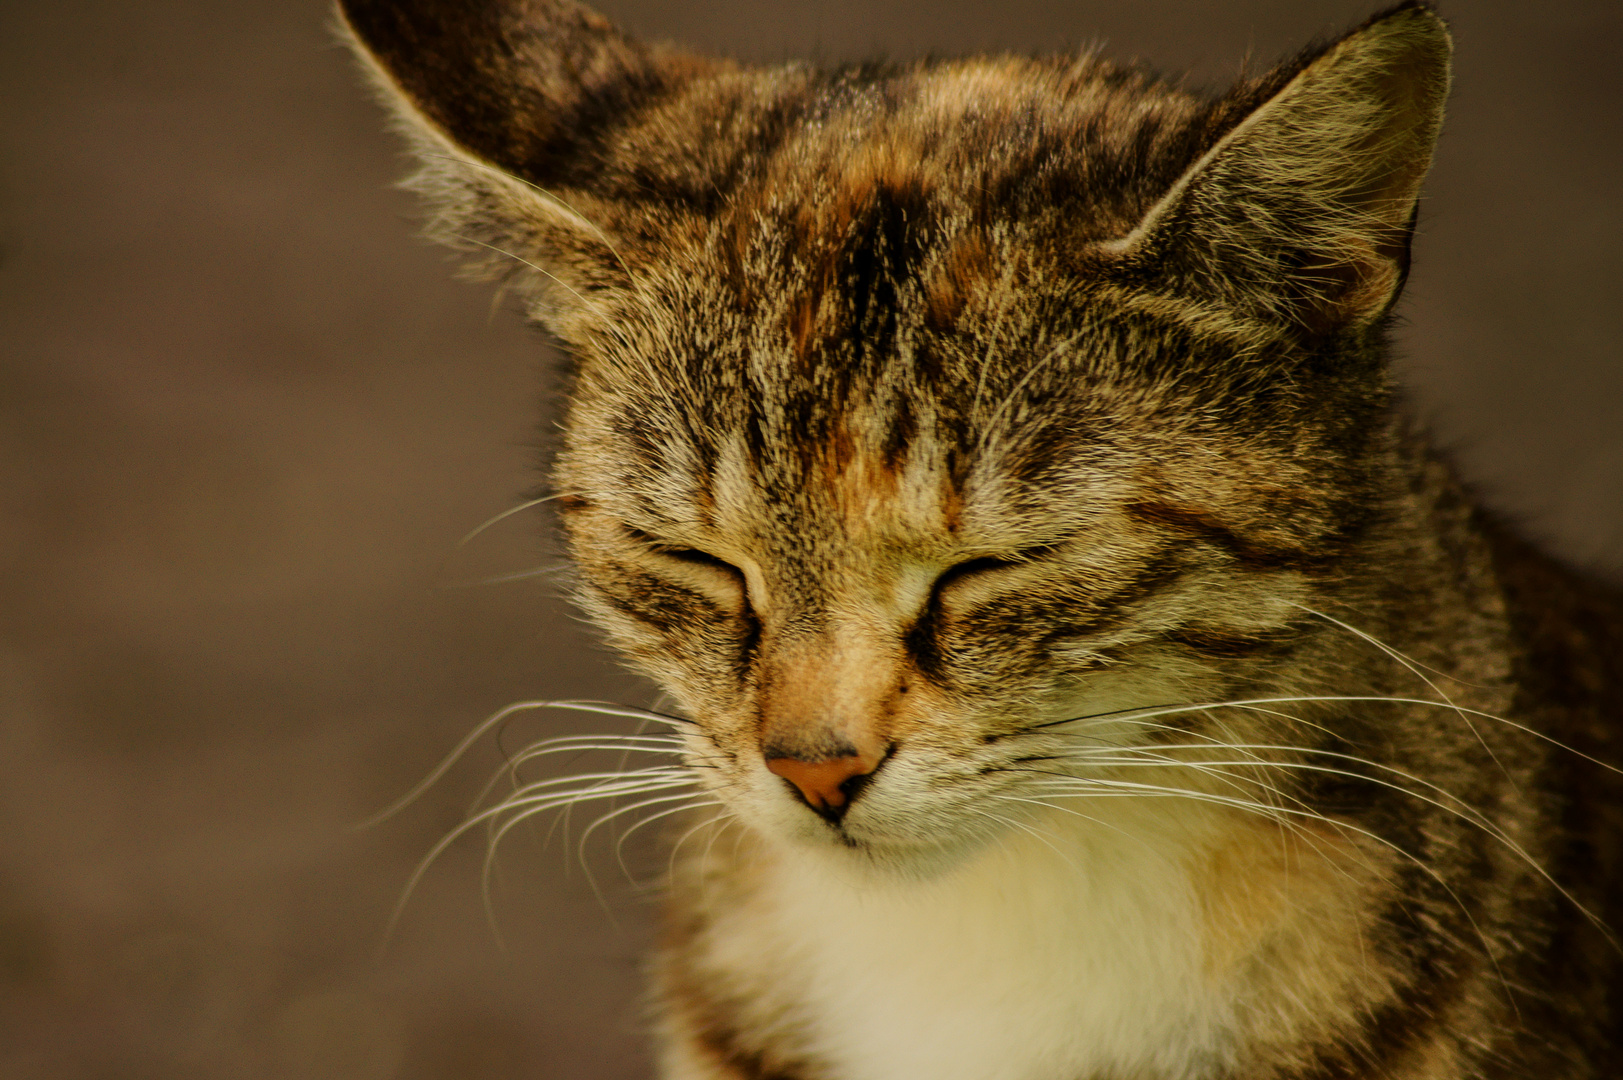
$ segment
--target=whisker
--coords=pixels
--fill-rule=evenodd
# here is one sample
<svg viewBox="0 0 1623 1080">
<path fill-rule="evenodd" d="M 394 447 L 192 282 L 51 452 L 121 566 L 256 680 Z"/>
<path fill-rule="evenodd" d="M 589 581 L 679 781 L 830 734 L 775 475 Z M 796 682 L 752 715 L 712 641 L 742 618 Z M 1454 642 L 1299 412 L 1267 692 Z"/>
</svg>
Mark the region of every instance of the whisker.
<svg viewBox="0 0 1623 1080">
<path fill-rule="evenodd" d="M 586 306 L 590 306 L 587 299 L 560 278 L 543 268 L 515 254 L 466 234 L 455 234 L 452 238 L 479 246 L 512 259 L 538 272 L 571 293 Z"/>
<path fill-rule="evenodd" d="M 560 826 L 567 832 L 574 805 L 581 803 L 696 783 L 696 778 L 679 767 L 661 766 L 636 770 L 572 775 L 545 781 L 533 782 L 515 790 L 504 802 L 510 807 L 540 802 L 553 803 L 564 808 L 564 814 L 555 820 L 548 836 Z M 593 780 L 591 784 L 571 792 L 541 790 L 548 787 L 584 779 Z"/>
<path fill-rule="evenodd" d="M 1490 689 L 1482 685 L 1467 681 L 1458 676 L 1421 662 L 1405 654 L 1367 632 L 1319 611 L 1280 597 L 1279 601 L 1328 622 L 1357 636 L 1408 666 L 1426 671 L 1460 685 L 1476 689 Z"/>
<path fill-rule="evenodd" d="M 987 339 L 987 345 L 980 362 L 975 393 L 969 414 L 973 421 L 979 421 L 982 400 L 987 376 L 1011 302 L 1012 294 L 1006 287 L 1013 270 L 1011 266 L 1004 270 L 998 289 L 1000 297 L 997 314 Z"/>
<path fill-rule="evenodd" d="M 1497 972 L 1508 996 L 1510 988 L 1484 932 L 1458 894 L 1437 871 L 1420 858 L 1374 832 L 1311 810 L 1293 810 L 1287 807 L 1274 807 L 1252 801 L 1155 785 L 1135 784 L 1131 781 L 1100 780 L 1087 782 L 1117 790 L 1098 791 L 1072 790 L 1067 797 L 1107 798 L 1111 797 L 1134 798 L 1157 797 L 1185 798 L 1229 807 L 1245 812 L 1260 814 L 1279 824 L 1284 824 L 1281 814 L 1320 822 L 1337 830 L 1360 835 L 1390 850 L 1415 866 L 1435 881 L 1453 902 L 1475 932 L 1486 956 Z M 1610 931 L 1581 905 L 1575 905 L 1611 943 L 1617 944 Z"/>
<path fill-rule="evenodd" d="M 1119 709 L 1067 718 L 1028 725 L 1021 734 L 1028 733 L 1075 723 L 1120 717 L 1128 718 L 1130 714 L 1137 714 L 1146 710 L 1187 707 L 1188 702 L 1170 702 L 1159 705 L 1132 706 Z M 1153 711 L 1145 715 L 1156 715 Z"/>
<path fill-rule="evenodd" d="M 612 736 L 594 735 L 590 736 L 565 736 L 530 745 L 517 753 L 503 771 L 511 772 L 529 762 L 552 754 L 572 752 L 584 753 L 594 751 L 620 752 L 624 755 L 635 753 L 678 756 L 684 751 L 679 737 L 647 735 Z"/>
<path fill-rule="evenodd" d="M 676 801 L 684 801 L 693 799 L 703 793 L 686 792 L 676 795 L 669 795 L 657 797 L 616 809 L 600 816 L 585 829 L 576 845 L 577 858 L 584 869 L 586 866 L 586 846 L 592 834 L 600 828 L 625 815 L 650 806 L 660 805 Z"/>
<path fill-rule="evenodd" d="M 571 497 L 577 493 L 560 492 L 525 501 L 498 513 L 476 527 L 458 540 L 455 546 L 461 549 L 484 532 L 504 520 L 524 511 L 560 498 Z"/>
<path fill-rule="evenodd" d="M 998 425 L 1005 411 L 1036 373 L 1082 336 L 1081 332 L 1070 335 L 1058 342 L 1044 355 L 1029 365 L 1021 377 L 989 416 L 977 447 L 977 454 L 984 454 L 991 437 L 995 433 L 1000 439 L 1006 434 Z"/>
<path fill-rule="evenodd" d="M 1104 748 L 1090 749 L 1083 755 L 1060 757 L 1053 760 L 1082 762 L 1112 767 L 1131 765 L 1166 768 L 1191 768 L 1210 776 L 1243 793 L 1248 790 L 1240 785 L 1242 779 L 1231 774 L 1208 768 L 1209 762 L 1192 762 L 1185 759 L 1166 757 L 1148 761 L 1110 758 L 1097 758 L 1092 755 L 1107 753 Z M 1019 772 L 1048 776 L 1066 780 L 1087 779 L 1074 773 L 1019 767 L 1007 767 L 1004 771 Z M 1254 787 L 1260 787 L 1283 799 L 1305 806 L 1303 801 L 1254 777 L 1243 778 Z M 1140 748 L 1124 747 L 1107 752 L 1123 753 L 1137 752 Z M 1243 764 L 1259 767 L 1265 764 L 1264 759 L 1257 758 Z M 1200 749 L 1216 749 L 1224 744 L 1214 744 Z M 1164 748 L 1159 746 L 1152 748 L 1141 748 L 1145 751 Z"/>
<path fill-rule="evenodd" d="M 568 752 L 583 754 L 594 751 L 623 749 L 629 752 L 680 754 L 680 737 L 664 735 L 573 735 L 552 738 L 530 746 L 510 757 L 506 765 L 497 769 L 475 798 L 467 813 L 476 812 L 503 777 L 509 777 L 512 787 L 510 795 L 516 794 L 529 783 L 520 777 L 520 769 L 531 760 L 548 754 Z M 622 754 L 621 764 L 616 771 L 595 775 L 612 776 L 633 775 L 625 766 L 626 754 Z M 581 778 L 579 773 L 553 781 L 560 782 Z"/>
<path fill-rule="evenodd" d="M 962 808 L 969 812 L 998 822 L 1006 826 L 1017 828 L 1030 834 L 1052 850 L 1074 870 L 1081 872 L 1075 862 L 1047 837 L 1043 836 L 1039 831 L 1024 823 L 1011 818 L 978 808 L 966 806 Z"/>
<path fill-rule="evenodd" d="M 481 877 L 482 887 L 488 906 L 490 876 L 501 842 L 510 831 L 524 821 L 555 806 L 543 803 L 525 809 L 503 822 L 488 841 Z M 668 802 L 695 798 L 697 793 L 685 792 L 677 795 L 657 797 L 622 808 L 596 819 L 582 836 L 579 845 L 579 862 L 600 902 L 603 898 L 585 856 L 585 845 L 588 837 L 599 826 L 621 815 L 644 807 Z M 613 794 L 628 794 L 631 792 L 617 792 Z M 610 797 L 608 794 L 594 797 Z"/>
<path fill-rule="evenodd" d="M 442 778 L 467 752 L 473 745 L 508 718 L 521 712 L 545 709 L 560 709 L 658 722 L 673 726 L 690 726 L 693 722 L 672 716 L 608 703 L 571 700 L 535 700 L 511 704 L 497 711 L 476 726 L 420 781 L 398 799 L 376 814 L 351 827 L 357 831 L 371 828 L 388 820 L 413 803 Z M 599 735 L 593 738 L 617 738 Z"/>
<path fill-rule="evenodd" d="M 1122 748 L 1127 757 L 1098 758 L 1093 755 L 1079 756 L 1074 760 L 1115 768 L 1148 767 L 1158 768 L 1183 767 L 1195 768 L 1204 772 L 1229 767 L 1295 769 L 1361 780 L 1408 795 L 1447 812 L 1487 832 L 1548 878 L 1536 861 L 1478 809 L 1445 788 L 1396 768 L 1355 756 L 1332 751 L 1251 743 L 1249 748 L 1306 753 L 1335 758 L 1381 770 L 1434 791 L 1458 806 L 1450 805 L 1386 780 L 1347 770 L 1301 762 L 1266 760 L 1254 758 L 1243 761 L 1209 761 L 1189 762 L 1181 759 L 1156 755 L 1149 760 L 1134 760 L 1138 748 Z M 1255 778 L 1213 773 L 1227 776 L 1237 782 L 1262 784 Z M 1152 750 L 1175 749 L 1211 749 L 1207 747 L 1157 747 Z M 1302 800 L 1292 797 L 1291 801 L 1304 806 Z"/>
<path fill-rule="evenodd" d="M 699 800 L 643 817 L 625 829 L 616 840 L 614 850 L 617 863 L 629 881 L 633 879 L 624 861 L 623 854 L 624 845 L 632 834 L 650 824 L 673 815 L 709 806 L 722 806 L 720 799 L 699 797 L 706 794 L 702 792 L 690 797 Z"/>
<path fill-rule="evenodd" d="M 695 721 L 672 715 L 645 709 L 639 709 L 607 702 L 572 699 L 552 701 L 540 703 L 546 707 L 558 708 L 640 720 L 649 720 L 683 728 L 695 727 Z"/>
<path fill-rule="evenodd" d="M 564 834 L 566 847 L 569 842 L 569 829 L 573 819 L 574 808 L 584 802 L 615 798 L 621 795 L 634 795 L 666 786 L 674 786 L 680 775 L 680 770 L 670 766 L 651 766 L 644 769 L 632 770 L 621 769 L 592 774 L 572 774 L 547 783 L 589 778 L 594 781 L 580 790 L 580 796 L 557 804 L 564 811 L 553 819 L 543 839 L 543 846 L 550 844 L 552 836 L 561 830 Z M 525 798 L 525 788 L 516 788 L 508 800 L 513 801 Z M 529 798 L 545 801 L 551 793 L 539 793 Z"/>
<path fill-rule="evenodd" d="M 614 784 L 609 778 L 617 774 L 589 774 L 533 783 L 500 803 L 470 818 L 455 829 L 430 852 L 408 884 L 408 895 L 430 863 L 452 843 L 477 823 L 499 821 L 488 838 L 482 881 L 488 905 L 490 873 L 502 839 L 515 827 L 541 813 L 560 808 L 569 809 L 583 802 L 659 792 L 694 784 L 693 778 L 671 769 L 676 775 L 646 775 L 654 770 L 639 771 L 634 780 Z M 593 778 L 594 783 L 583 789 L 540 792 L 541 787 Z M 582 862 L 590 884 L 601 901 L 601 893 L 583 857 Z M 673 798 L 691 798 L 698 794 L 689 792 Z M 672 798 L 665 797 L 639 805 L 647 805 Z M 606 819 L 601 817 L 588 831 L 594 829 Z"/>
<path fill-rule="evenodd" d="M 1285 600 L 1284 602 L 1346 631 L 1377 648 L 1402 665 L 1424 683 L 1458 713 L 1462 721 L 1512 786 L 1516 787 L 1515 781 L 1476 726 L 1469 718 L 1436 683 L 1426 676 L 1420 667 L 1399 651 L 1360 629 L 1319 611 Z"/>
<path fill-rule="evenodd" d="M 451 582 L 439 587 L 447 589 L 460 589 L 491 586 L 536 578 L 573 569 L 570 563 L 558 563 L 552 565 L 476 579 Z"/>
<path fill-rule="evenodd" d="M 587 780 L 597 781 L 594 785 L 579 790 L 579 794 L 595 796 L 597 792 L 605 790 L 603 785 L 632 786 L 647 782 L 669 782 L 677 780 L 693 782 L 691 776 L 678 766 L 652 766 L 644 769 L 625 771 L 609 771 L 577 774 L 529 782 L 514 791 L 503 803 L 509 805 L 535 798 L 555 798 L 561 793 L 544 790 L 552 787 Z"/>
<path fill-rule="evenodd" d="M 674 844 L 667 862 L 667 878 L 674 878 L 676 873 L 676 862 L 681 849 L 688 839 L 700 830 L 710 826 L 722 824 L 721 832 L 737 822 L 737 817 L 719 800 L 715 805 L 721 808 L 718 813 L 690 828 Z M 710 843 L 701 857 L 701 869 L 718 833 L 713 831 Z"/>
<path fill-rule="evenodd" d="M 1288 844 L 1287 834 L 1293 835 L 1317 852 L 1323 854 L 1318 838 L 1298 822 L 1288 817 L 1272 812 L 1273 808 L 1264 803 L 1257 803 L 1254 808 L 1269 817 L 1281 830 L 1280 841 L 1284 851 Z M 1099 818 L 1087 815 L 1068 807 L 1060 807 L 1039 799 L 1038 804 L 1061 810 L 1088 821 L 1108 827 L 1139 840 L 1153 853 L 1161 854 L 1155 847 L 1142 839 L 1124 831 Z M 1125 798 L 1134 799 L 1148 797 L 1136 792 L 1103 792 L 1081 791 L 1072 793 L 1071 797 L 1110 798 Z M 1324 863 L 1350 883 L 1356 883 L 1356 878 L 1333 858 L 1326 857 Z M 1300 800 L 1290 799 L 1310 814 L 1315 813 Z M 998 798 L 1014 798 L 999 794 Z M 1168 789 L 1169 794 L 1180 789 Z"/>
<path fill-rule="evenodd" d="M 1004 801 L 1017 802 L 1040 806 L 1049 809 L 1056 809 L 1077 816 L 1118 833 L 1140 844 L 1153 854 L 1162 855 L 1164 861 L 1170 862 L 1149 841 L 1105 820 L 1084 814 L 1067 807 L 1059 807 L 1040 799 L 1034 799 L 1003 794 L 995 794 L 991 797 Z"/>
<path fill-rule="evenodd" d="M 1436 792 L 1455 805 L 1380 778 L 1342 769 L 1302 762 L 1277 761 L 1207 762 L 1190 763 L 1172 757 L 1140 762 L 1122 757 L 1101 762 L 1089 757 L 1089 764 L 1104 764 L 1110 767 L 1193 767 L 1202 771 L 1229 766 L 1292 769 L 1362 780 L 1403 794 L 1439 809 L 1481 830 L 1497 841 L 1543 879 L 1613 943 L 1618 944 L 1608 926 L 1565 888 L 1523 847 L 1482 811 L 1441 786 L 1390 766 L 1354 756 L 1331 751 L 1254 744 L 1252 748 L 1317 754 L 1379 769 Z M 1302 800 L 1293 797 L 1289 799 L 1320 821 L 1338 821 L 1310 810 Z M 1096 783 L 1113 786 L 1123 783 L 1103 778 L 1077 777 L 1084 785 Z M 1235 779 L 1256 784 L 1283 796 L 1278 789 L 1254 779 L 1226 774 Z M 1043 786 L 1064 786 L 1066 781 L 1039 780 L 1034 783 Z M 1393 850 L 1402 850 L 1388 841 Z M 1137 748 L 1123 748 L 1130 753 Z"/>
<path fill-rule="evenodd" d="M 1128 722 L 1143 718 L 1184 714 L 1222 708 L 1248 708 L 1278 704 L 1319 703 L 1385 703 L 1419 705 L 1445 709 L 1497 722 L 1585 760 L 1609 771 L 1623 775 L 1623 769 L 1578 750 L 1538 730 L 1497 715 L 1447 702 L 1397 696 L 1375 695 L 1301 695 L 1207 702 L 1168 707 L 1151 707 L 1121 719 Z M 1071 719 L 1032 725 L 1027 734 L 1069 723 L 1084 723 L 1095 719 L 1095 715 L 1083 715 Z M 1112 713 L 1096 714 L 1101 718 L 1132 710 L 1118 710 Z M 1321 725 L 1311 724 L 1320 730 L 1328 730 Z"/>
<path fill-rule="evenodd" d="M 499 710 L 480 723 L 461 740 L 452 751 L 421 780 L 404 795 L 381 811 L 352 828 L 358 830 L 370 828 L 390 819 L 411 804 L 436 783 L 473 745 L 493 728 L 509 717 L 520 712 L 543 708 L 552 703 L 533 701 L 516 703 Z"/>
</svg>

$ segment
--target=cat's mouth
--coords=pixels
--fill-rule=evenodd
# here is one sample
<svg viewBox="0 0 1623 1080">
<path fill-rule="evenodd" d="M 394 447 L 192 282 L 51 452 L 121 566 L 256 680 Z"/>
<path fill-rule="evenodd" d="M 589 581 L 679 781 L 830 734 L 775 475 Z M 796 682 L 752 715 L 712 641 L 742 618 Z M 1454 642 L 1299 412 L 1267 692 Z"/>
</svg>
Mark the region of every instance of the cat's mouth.
<svg viewBox="0 0 1623 1080">
<path fill-rule="evenodd" d="M 954 864 L 1004 833 L 1010 817 L 983 804 L 989 792 L 945 782 L 938 763 L 916 760 L 892 744 L 870 770 L 855 771 L 856 763 L 838 760 L 768 768 L 775 776 L 761 791 L 776 808 L 750 815 L 761 827 L 814 849 L 837 850 L 858 856 L 861 862 L 890 873 L 927 877 Z"/>
<path fill-rule="evenodd" d="M 958 827 L 940 828 L 914 818 L 907 820 L 876 819 L 868 815 L 855 815 L 848 820 L 829 823 L 818 829 L 815 846 L 845 856 L 839 861 L 849 866 L 853 862 L 867 872 L 915 880 L 926 880 L 959 865 L 996 840 L 1001 831 Z"/>
</svg>

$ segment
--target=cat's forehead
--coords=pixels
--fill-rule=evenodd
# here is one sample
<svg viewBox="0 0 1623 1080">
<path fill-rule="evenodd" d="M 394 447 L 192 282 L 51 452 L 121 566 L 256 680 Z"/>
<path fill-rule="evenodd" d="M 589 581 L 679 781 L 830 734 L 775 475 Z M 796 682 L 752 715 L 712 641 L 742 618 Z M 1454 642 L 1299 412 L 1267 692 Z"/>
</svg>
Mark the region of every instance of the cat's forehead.
<svg viewBox="0 0 1623 1080">
<path fill-rule="evenodd" d="M 660 218 L 659 258 L 645 263 L 628 251 L 635 272 L 586 351 L 573 427 L 572 475 L 629 516 L 803 535 L 962 539 L 1004 546 L 1039 542 L 1108 506 L 1120 491 L 1177 453 L 1217 459 L 1230 448 L 1191 433 L 1191 424 L 1219 400 L 1232 418 L 1266 394 L 1225 392 L 1225 383 L 1252 378 L 1232 358 L 1271 346 L 1278 334 L 1196 300 L 1177 300 L 1100 275 L 1088 246 L 1124 234 L 1188 161 L 1195 106 L 1190 98 L 1095 65 L 998 59 L 826 81 L 741 169 L 744 175 L 701 214 Z"/>
<path fill-rule="evenodd" d="M 592 354 L 610 373 L 597 387 L 628 410 L 647 410 L 663 387 L 696 420 L 649 421 L 702 445 L 716 432 L 742 432 L 760 452 L 788 441 L 816 459 L 851 443 L 883 474 L 910 450 L 927 416 L 960 470 L 985 444 L 985 427 L 1043 422 L 1013 390 L 1038 391 L 1055 402 L 1087 396 L 1085 382 L 1052 379 L 1097 344 L 1087 332 L 1088 245 L 1124 234 L 1187 158 L 1193 98 L 1085 58 L 1051 61 L 1004 57 L 905 68 L 739 75 L 737 91 L 720 95 L 730 140 L 726 150 L 671 142 L 691 138 L 693 110 L 716 107 L 717 86 L 698 87 L 654 113 L 638 134 L 639 152 L 675 176 L 686 169 L 672 164 L 730 151 L 726 194 L 641 224 L 650 257 L 627 247 L 634 284 L 607 308 Z"/>
<path fill-rule="evenodd" d="M 988 371 L 986 348 L 975 336 L 954 341 L 896 328 L 849 347 L 804 353 L 787 332 L 774 334 L 746 325 L 732 339 L 675 335 L 657 359 L 649 349 L 636 350 L 645 377 L 632 379 L 621 365 L 593 374 L 595 383 L 570 425 L 575 443 L 593 450 L 572 455 L 574 474 L 624 517 L 784 543 L 804 551 L 809 540 L 861 544 L 868 551 L 898 546 L 922 551 L 980 544 L 1015 546 L 1042 542 L 1068 522 L 1090 516 L 1129 475 L 1086 414 L 1087 387 L 1073 384 L 1066 402 L 1053 392 L 1053 374 L 1029 369 L 1011 379 L 1008 364 Z M 1011 332 L 1004 348 L 1040 366 L 1045 339 L 1024 340 Z"/>
</svg>

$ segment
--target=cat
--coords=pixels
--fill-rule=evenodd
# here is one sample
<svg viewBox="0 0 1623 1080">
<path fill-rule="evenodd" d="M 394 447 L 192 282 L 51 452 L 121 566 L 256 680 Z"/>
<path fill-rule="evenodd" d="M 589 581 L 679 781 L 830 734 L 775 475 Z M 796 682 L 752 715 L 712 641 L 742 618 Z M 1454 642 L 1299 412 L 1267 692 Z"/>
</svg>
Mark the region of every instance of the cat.
<svg viewBox="0 0 1623 1080">
<path fill-rule="evenodd" d="M 666 762 L 569 787 L 531 785 L 497 809 L 516 816 L 601 794 L 649 796 L 635 807 L 700 815 L 677 850 L 654 982 L 662 1075 L 671 1080 L 1395 1080 L 1614 1076 L 1623 1046 L 1623 782 L 1623 598 L 1544 557 L 1482 507 L 1394 406 L 1385 339 L 1450 81 L 1450 33 L 1430 5 L 1411 0 L 1214 98 L 1092 55 L 755 68 L 637 42 L 569 0 L 341 0 L 345 32 L 419 157 L 433 233 L 515 288 L 567 352 L 571 393 L 553 479 L 584 606 L 614 645 L 680 705 L 665 734 L 537 746 L 624 745 Z"/>
</svg>

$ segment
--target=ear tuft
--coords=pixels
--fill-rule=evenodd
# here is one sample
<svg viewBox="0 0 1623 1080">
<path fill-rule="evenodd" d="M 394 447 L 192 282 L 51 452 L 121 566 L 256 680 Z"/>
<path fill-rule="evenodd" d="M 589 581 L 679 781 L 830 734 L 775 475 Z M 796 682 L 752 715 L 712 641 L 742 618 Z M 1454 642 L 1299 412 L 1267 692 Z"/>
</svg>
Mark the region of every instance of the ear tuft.
<svg viewBox="0 0 1623 1080">
<path fill-rule="evenodd" d="M 1420 186 L 1430 164 L 1449 84 L 1450 39 L 1444 23 L 1428 6 L 1414 1 L 1385 12 L 1343 38 L 1280 69 L 1263 84 L 1280 86 L 1195 162 L 1128 237 L 1110 247 L 1127 264 L 1172 281 L 1174 288 L 1296 324 L 1312 334 L 1370 325 L 1388 310 L 1402 287 Z"/>
</svg>

